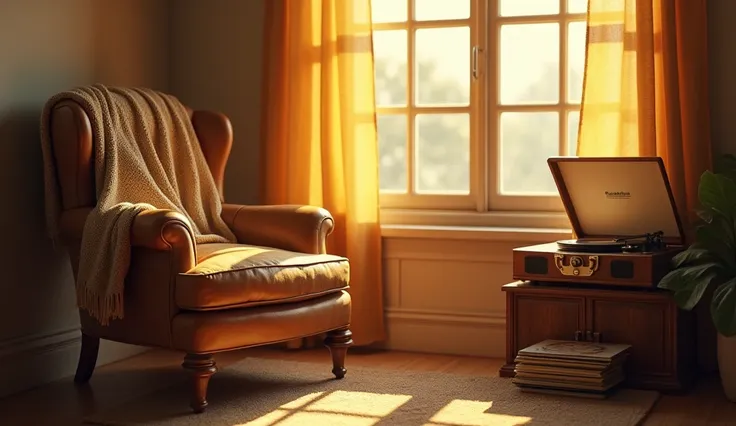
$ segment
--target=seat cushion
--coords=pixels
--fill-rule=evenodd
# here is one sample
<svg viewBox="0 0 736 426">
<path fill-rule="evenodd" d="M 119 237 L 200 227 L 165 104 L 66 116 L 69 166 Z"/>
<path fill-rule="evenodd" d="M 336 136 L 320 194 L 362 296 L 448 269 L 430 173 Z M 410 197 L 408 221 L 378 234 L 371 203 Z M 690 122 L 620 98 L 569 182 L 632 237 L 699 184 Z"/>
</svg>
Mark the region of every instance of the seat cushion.
<svg viewBox="0 0 736 426">
<path fill-rule="evenodd" d="M 264 247 L 235 244 L 199 244 L 197 248 L 198 263 L 193 269 L 176 277 L 175 301 L 181 309 L 196 310 L 217 310 L 258 305 L 294 302 L 314 298 L 338 292 L 349 287 L 349 263 L 346 258 L 332 255 L 314 255 L 287 251 Z"/>
</svg>

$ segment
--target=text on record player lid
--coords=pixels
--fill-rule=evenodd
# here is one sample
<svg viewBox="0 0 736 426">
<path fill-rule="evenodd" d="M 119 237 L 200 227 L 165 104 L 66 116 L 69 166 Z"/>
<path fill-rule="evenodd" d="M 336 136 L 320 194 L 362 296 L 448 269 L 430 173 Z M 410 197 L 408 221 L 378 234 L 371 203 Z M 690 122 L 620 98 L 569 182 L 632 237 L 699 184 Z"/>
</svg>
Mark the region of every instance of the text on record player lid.
<svg viewBox="0 0 736 426">
<path fill-rule="evenodd" d="M 682 227 L 662 159 L 658 157 L 552 157 L 547 160 L 574 231 L 578 238 L 620 238 L 662 231 L 664 243 L 683 244 Z"/>
</svg>

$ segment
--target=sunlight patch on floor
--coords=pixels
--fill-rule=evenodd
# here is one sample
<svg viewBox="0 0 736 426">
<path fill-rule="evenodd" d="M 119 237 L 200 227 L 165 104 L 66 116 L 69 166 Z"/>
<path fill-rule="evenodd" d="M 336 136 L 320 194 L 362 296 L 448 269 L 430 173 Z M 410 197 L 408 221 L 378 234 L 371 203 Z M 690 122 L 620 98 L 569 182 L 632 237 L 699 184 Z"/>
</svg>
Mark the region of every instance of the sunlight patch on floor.
<svg viewBox="0 0 736 426">
<path fill-rule="evenodd" d="M 320 392 L 309 394 L 283 405 L 277 409 L 253 421 L 235 426 L 286 426 L 312 424 L 323 426 L 341 425 L 350 426 L 371 426 L 377 423 L 383 418 L 389 415 L 412 398 L 410 395 L 403 395 L 381 394 L 360 392 L 336 391 L 331 393 Z"/>
<path fill-rule="evenodd" d="M 302 407 L 310 403 L 323 396 L 326 392 L 317 392 L 305 395 L 279 407 L 280 409 L 289 410 L 294 410 Z"/>
<path fill-rule="evenodd" d="M 310 424 L 325 426 L 339 425 L 350 426 L 373 426 L 411 400 L 412 396 L 406 395 L 381 394 L 364 392 L 336 391 L 334 392 L 316 392 L 298 398 L 261 417 L 250 422 L 232 426 L 292 426 Z M 486 413 L 494 405 L 492 401 L 453 400 L 433 415 L 424 426 L 517 426 L 529 423 L 533 419 L 529 417 Z"/>
<path fill-rule="evenodd" d="M 529 417 L 508 415 L 502 414 L 486 413 L 493 405 L 492 401 L 483 401 L 453 400 L 444 407 L 432 417 L 426 426 L 436 426 L 440 425 L 445 426 L 484 426 L 488 425 L 499 426 L 514 426 L 527 424 L 533 419 Z"/>
</svg>

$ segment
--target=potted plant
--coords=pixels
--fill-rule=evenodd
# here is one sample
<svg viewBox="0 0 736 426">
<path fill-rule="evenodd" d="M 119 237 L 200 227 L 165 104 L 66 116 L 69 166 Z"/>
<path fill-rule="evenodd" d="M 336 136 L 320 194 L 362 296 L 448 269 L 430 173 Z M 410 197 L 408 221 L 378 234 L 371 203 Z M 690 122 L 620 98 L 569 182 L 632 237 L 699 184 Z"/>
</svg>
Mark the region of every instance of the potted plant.
<svg viewBox="0 0 736 426">
<path fill-rule="evenodd" d="M 699 182 L 698 195 L 701 208 L 698 212 L 700 220 L 696 227 L 695 241 L 685 250 L 673 257 L 673 269 L 658 283 L 658 287 L 671 290 L 678 307 L 690 311 L 698 304 L 709 287 L 713 287 L 710 310 L 712 320 L 718 333 L 717 347 L 718 363 L 723 389 L 728 399 L 736 403 L 736 157 L 727 154 L 720 161 L 714 172 L 707 171 L 702 174 Z"/>
</svg>

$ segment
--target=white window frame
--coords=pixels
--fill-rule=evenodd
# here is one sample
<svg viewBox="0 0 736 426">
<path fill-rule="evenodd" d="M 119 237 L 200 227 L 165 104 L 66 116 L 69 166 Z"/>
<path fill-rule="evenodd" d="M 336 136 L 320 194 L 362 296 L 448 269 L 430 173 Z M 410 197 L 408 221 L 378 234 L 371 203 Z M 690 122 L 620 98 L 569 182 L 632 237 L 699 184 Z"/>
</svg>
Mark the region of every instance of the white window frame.
<svg viewBox="0 0 736 426">
<path fill-rule="evenodd" d="M 468 195 L 412 195 L 414 160 L 413 136 L 408 135 L 407 146 L 409 161 L 407 179 L 407 193 L 395 194 L 384 192 L 380 193 L 381 221 L 386 224 L 441 226 L 477 226 L 569 229 L 569 223 L 559 196 L 518 196 L 497 194 L 498 183 L 499 121 L 501 112 L 550 111 L 560 112 L 559 141 L 561 154 L 567 144 L 567 112 L 579 110 L 579 104 L 567 103 L 567 30 L 570 22 L 585 21 L 585 13 L 566 14 L 567 0 L 560 0 L 560 13 L 553 15 L 543 15 L 503 17 L 497 13 L 499 0 L 469 0 L 471 5 L 470 19 L 441 21 L 412 21 L 414 0 L 407 0 L 408 22 L 374 24 L 374 30 L 406 29 L 408 33 L 408 60 L 407 69 L 409 85 L 406 108 L 377 108 L 378 114 L 409 110 L 408 133 L 414 132 L 414 114 L 425 111 L 437 113 L 455 111 L 455 107 L 417 107 L 412 105 L 414 95 L 413 84 L 414 30 L 420 28 L 438 28 L 463 25 L 470 26 L 471 71 L 476 67 L 477 79 L 471 76 L 470 127 L 470 190 Z M 497 101 L 500 31 L 503 24 L 560 23 L 560 63 L 559 84 L 560 96 L 557 104 L 531 105 L 502 105 Z M 477 60 L 473 62 L 473 48 L 478 50 Z"/>
</svg>

